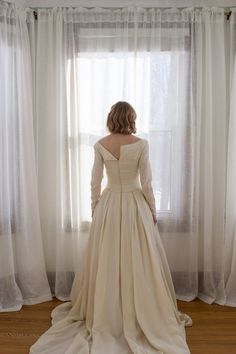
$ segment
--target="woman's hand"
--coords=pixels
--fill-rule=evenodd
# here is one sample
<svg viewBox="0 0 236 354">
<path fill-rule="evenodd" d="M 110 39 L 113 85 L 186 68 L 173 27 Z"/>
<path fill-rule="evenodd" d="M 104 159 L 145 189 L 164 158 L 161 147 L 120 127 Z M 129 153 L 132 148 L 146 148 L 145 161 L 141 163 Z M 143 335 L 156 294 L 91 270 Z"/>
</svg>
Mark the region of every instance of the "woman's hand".
<svg viewBox="0 0 236 354">
<path fill-rule="evenodd" d="M 157 222 L 157 218 L 154 214 L 153 217 L 154 224 L 158 223 Z"/>
<path fill-rule="evenodd" d="M 93 210 L 91 212 L 91 216 L 93 219 L 94 212 L 98 203 L 99 203 L 100 198 L 96 201 L 96 205 L 95 203 Z"/>
</svg>

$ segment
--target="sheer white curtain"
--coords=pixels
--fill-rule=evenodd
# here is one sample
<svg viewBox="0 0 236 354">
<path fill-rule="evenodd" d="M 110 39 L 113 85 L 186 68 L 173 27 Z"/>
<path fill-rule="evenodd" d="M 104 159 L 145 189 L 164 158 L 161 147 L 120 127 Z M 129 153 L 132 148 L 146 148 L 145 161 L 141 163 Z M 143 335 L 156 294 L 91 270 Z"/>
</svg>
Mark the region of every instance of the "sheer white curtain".
<svg viewBox="0 0 236 354">
<path fill-rule="evenodd" d="M 236 50 L 236 10 L 231 15 L 229 33 L 230 46 L 229 55 L 230 59 L 229 64 L 229 115 L 228 138 L 228 147 L 227 170 L 226 204 L 225 242 L 225 273 L 226 291 L 227 303 L 232 306 L 236 306 L 236 187 L 235 183 L 236 179 L 236 56 L 235 58 Z"/>
<path fill-rule="evenodd" d="M 90 222 L 90 172 L 93 160 L 93 144 L 102 136 L 108 133 L 105 127 L 106 117 L 111 105 L 118 100 L 128 100 L 137 110 L 137 135 L 148 139 L 150 143 L 150 154 L 153 173 L 153 184 L 158 212 L 158 225 L 170 265 L 178 299 L 189 301 L 197 296 L 206 302 L 223 304 L 232 303 L 231 290 L 225 291 L 225 218 L 228 110 L 226 93 L 229 85 L 229 75 L 226 68 L 234 54 L 232 36 L 235 26 L 234 9 L 230 22 L 226 20 L 223 9 L 213 8 L 176 10 L 145 9 L 136 7 L 119 9 L 83 8 L 68 8 L 38 9 L 37 35 L 31 39 L 36 49 L 36 67 L 35 71 L 36 93 L 36 132 L 40 211 L 47 269 L 57 297 L 68 299 L 75 270 L 79 270 L 79 262 L 87 239 Z M 233 236 L 227 240 L 232 260 L 235 253 L 230 245 L 235 240 Z M 228 288 L 235 289 L 236 280 L 231 273 Z M 229 195 L 233 196 L 233 184 L 229 190 Z M 235 223 L 235 214 L 232 214 L 231 223 Z"/>
<path fill-rule="evenodd" d="M 32 80 L 28 31 L 26 23 L 26 11 L 16 10 L 15 5 L 10 5 L 4 2 L 0 2 L 0 311 L 7 311 L 19 310 L 23 304 L 33 304 L 48 300 L 52 298 L 46 274 L 42 244 L 40 220 L 39 216 L 34 149 L 32 99 Z"/>
</svg>

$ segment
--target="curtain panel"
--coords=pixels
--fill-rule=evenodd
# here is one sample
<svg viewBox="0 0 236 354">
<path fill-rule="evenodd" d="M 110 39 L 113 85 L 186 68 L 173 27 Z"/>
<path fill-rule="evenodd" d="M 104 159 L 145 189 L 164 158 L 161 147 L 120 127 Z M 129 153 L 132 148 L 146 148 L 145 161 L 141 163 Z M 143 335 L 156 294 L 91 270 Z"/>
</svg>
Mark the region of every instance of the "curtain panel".
<svg viewBox="0 0 236 354">
<path fill-rule="evenodd" d="M 137 135 L 149 140 L 154 192 L 158 215 L 158 226 L 170 266 L 178 300 L 190 301 L 197 297 L 206 302 L 236 306 L 236 280 L 233 261 L 235 257 L 235 195 L 233 183 L 235 179 L 235 96 L 235 12 L 233 8 L 229 21 L 221 8 L 147 9 L 132 6 L 123 9 L 85 8 L 42 8 L 37 10 L 37 21 L 34 17 L 32 8 L 24 9 L 26 30 L 29 76 L 32 81 L 29 94 L 32 105 L 31 121 L 33 134 L 30 152 L 35 156 L 37 188 L 34 206 L 39 208 L 40 228 L 39 236 L 42 240 L 47 276 L 53 295 L 62 300 L 68 300 L 75 273 L 80 271 L 84 248 L 87 243 L 91 221 L 90 202 L 90 173 L 93 161 L 93 144 L 101 137 L 107 134 L 106 118 L 111 105 L 119 100 L 128 100 L 137 111 Z M 102 185 L 106 186 L 106 175 Z M 20 9 L 15 10 L 18 17 Z"/>
<path fill-rule="evenodd" d="M 22 10 L 16 10 L 15 6 L 0 2 L 0 311 L 15 311 L 20 309 L 23 304 L 34 304 L 53 299 L 51 293 L 46 273 L 40 221 L 34 148 L 31 61 L 28 30 L 26 20 L 26 12 Z"/>
</svg>

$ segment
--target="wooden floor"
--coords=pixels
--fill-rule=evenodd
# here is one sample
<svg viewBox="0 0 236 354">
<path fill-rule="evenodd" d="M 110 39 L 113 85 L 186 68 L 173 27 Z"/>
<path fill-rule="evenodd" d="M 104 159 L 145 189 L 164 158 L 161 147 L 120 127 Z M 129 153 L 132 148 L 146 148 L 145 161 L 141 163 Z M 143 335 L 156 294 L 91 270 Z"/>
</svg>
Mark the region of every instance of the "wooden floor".
<svg viewBox="0 0 236 354">
<path fill-rule="evenodd" d="M 192 354 L 236 354 L 236 308 L 232 307 L 222 306 L 215 304 L 209 305 L 197 299 L 191 302 L 178 301 L 178 306 L 179 310 L 185 312 L 191 316 L 193 320 L 193 327 L 186 327 L 187 340 Z M 19 312 L 0 313 L 0 354 L 25 354 L 29 353 L 29 348 L 37 339 L 42 333 L 50 327 L 50 313 L 54 307 L 62 302 L 55 299 L 53 301 L 31 306 L 24 306 Z"/>
</svg>

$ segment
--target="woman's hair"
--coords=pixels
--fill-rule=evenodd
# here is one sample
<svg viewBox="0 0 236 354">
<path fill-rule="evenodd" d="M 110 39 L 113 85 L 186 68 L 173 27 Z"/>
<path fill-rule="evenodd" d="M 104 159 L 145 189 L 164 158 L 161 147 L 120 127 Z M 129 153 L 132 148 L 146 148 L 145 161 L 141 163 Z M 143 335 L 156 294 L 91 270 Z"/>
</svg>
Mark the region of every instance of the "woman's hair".
<svg viewBox="0 0 236 354">
<path fill-rule="evenodd" d="M 118 102 L 112 106 L 107 118 L 107 127 L 110 132 L 113 133 L 129 134 L 136 133 L 136 128 L 135 123 L 136 117 L 136 113 L 133 107 L 127 102 L 123 101 Z"/>
</svg>

